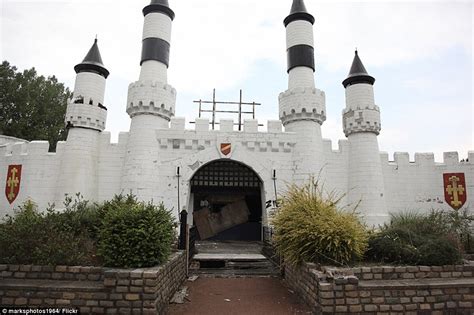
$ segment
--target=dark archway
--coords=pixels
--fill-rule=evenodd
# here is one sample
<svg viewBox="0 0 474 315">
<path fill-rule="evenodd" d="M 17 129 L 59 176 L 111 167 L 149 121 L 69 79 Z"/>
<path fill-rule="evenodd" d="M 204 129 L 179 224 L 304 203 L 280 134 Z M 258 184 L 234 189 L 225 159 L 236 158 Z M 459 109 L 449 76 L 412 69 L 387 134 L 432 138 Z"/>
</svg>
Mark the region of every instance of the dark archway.
<svg viewBox="0 0 474 315">
<path fill-rule="evenodd" d="M 191 190 L 193 197 L 193 211 L 194 223 L 198 231 L 199 239 L 220 240 L 241 240 L 250 241 L 261 240 L 262 216 L 262 200 L 261 196 L 262 182 L 258 175 L 249 167 L 241 163 L 230 160 L 216 160 L 203 166 L 195 173 L 190 182 Z"/>
</svg>

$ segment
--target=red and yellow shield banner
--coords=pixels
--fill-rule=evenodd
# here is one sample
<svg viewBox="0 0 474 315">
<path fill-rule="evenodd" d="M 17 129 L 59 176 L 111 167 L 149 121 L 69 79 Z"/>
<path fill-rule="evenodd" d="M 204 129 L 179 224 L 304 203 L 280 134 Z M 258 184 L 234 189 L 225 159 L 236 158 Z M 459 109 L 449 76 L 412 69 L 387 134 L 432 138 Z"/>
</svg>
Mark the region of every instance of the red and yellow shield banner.
<svg viewBox="0 0 474 315">
<path fill-rule="evenodd" d="M 220 146 L 221 153 L 225 155 L 226 156 L 230 154 L 231 152 L 231 143 L 221 143 Z"/>
<path fill-rule="evenodd" d="M 9 165 L 6 180 L 5 195 L 10 204 L 14 202 L 18 195 L 20 190 L 21 177 L 22 165 Z"/>
<path fill-rule="evenodd" d="M 445 200 L 453 209 L 457 210 L 461 208 L 465 204 L 467 197 L 465 177 L 464 173 L 443 173 L 444 190 Z"/>
</svg>

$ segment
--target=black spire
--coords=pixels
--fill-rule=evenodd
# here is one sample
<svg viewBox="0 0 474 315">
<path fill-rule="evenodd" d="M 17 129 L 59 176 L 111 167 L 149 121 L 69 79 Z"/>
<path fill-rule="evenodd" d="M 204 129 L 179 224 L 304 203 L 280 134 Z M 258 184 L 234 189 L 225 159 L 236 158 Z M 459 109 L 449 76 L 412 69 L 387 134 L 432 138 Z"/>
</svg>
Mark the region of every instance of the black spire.
<svg viewBox="0 0 474 315">
<path fill-rule="evenodd" d="M 376 79 L 369 75 L 362 62 L 358 55 L 358 51 L 356 50 L 352 65 L 347 78 L 342 82 L 343 86 L 346 88 L 347 86 L 359 83 L 365 83 L 373 85 Z"/>
<path fill-rule="evenodd" d="M 145 16 L 150 13 L 155 12 L 159 12 L 164 14 L 170 17 L 171 20 L 174 20 L 175 14 L 171 8 L 169 6 L 168 0 L 151 0 L 151 4 L 147 6 L 143 9 L 143 15 Z"/>
<path fill-rule="evenodd" d="M 290 23 L 297 20 L 305 20 L 311 23 L 312 24 L 314 24 L 315 20 L 313 16 L 307 12 L 305 5 L 303 0 L 293 0 L 293 2 L 289 16 L 288 16 L 284 19 L 284 23 L 285 27 Z"/>
<path fill-rule="evenodd" d="M 82 62 L 82 63 L 75 65 L 74 69 L 76 73 L 85 72 L 93 72 L 103 76 L 103 77 L 108 78 L 109 72 L 103 64 L 99 49 L 97 43 L 97 37 L 92 46 Z"/>
</svg>

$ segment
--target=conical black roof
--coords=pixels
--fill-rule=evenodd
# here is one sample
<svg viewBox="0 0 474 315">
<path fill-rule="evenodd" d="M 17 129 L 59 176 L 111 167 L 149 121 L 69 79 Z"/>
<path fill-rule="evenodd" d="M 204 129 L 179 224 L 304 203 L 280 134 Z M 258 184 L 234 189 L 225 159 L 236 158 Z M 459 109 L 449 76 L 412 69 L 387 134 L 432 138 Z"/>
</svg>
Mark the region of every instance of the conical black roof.
<svg viewBox="0 0 474 315">
<path fill-rule="evenodd" d="M 314 24 L 315 20 L 313 16 L 307 12 L 306 7 L 303 0 L 293 0 L 293 2 L 289 16 L 285 17 L 284 23 L 285 27 L 290 23 L 297 20 L 305 20 L 311 23 L 312 24 Z"/>
<path fill-rule="evenodd" d="M 356 50 L 352 65 L 347 78 L 344 80 L 342 84 L 343 84 L 345 88 L 349 85 L 360 83 L 367 83 L 373 85 L 376 79 L 369 75 L 362 62 L 358 55 L 358 51 Z"/>
<path fill-rule="evenodd" d="M 168 0 L 151 0 L 151 3 L 143 9 L 143 15 L 145 16 L 150 13 L 155 12 L 159 12 L 165 14 L 169 16 L 171 20 L 174 20 L 175 14 L 171 8 L 169 6 Z"/>
<path fill-rule="evenodd" d="M 76 73 L 85 72 L 94 72 L 99 74 L 107 78 L 110 72 L 104 67 L 103 63 L 99 49 L 97 43 L 97 37 L 92 46 L 82 62 L 74 67 Z"/>
</svg>

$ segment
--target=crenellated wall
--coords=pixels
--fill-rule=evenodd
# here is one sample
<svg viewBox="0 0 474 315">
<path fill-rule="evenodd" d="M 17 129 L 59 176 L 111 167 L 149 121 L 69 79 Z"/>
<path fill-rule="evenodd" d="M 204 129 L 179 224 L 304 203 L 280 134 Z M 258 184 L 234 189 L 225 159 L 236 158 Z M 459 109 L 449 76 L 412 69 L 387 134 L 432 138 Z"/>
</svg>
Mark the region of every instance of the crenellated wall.
<svg viewBox="0 0 474 315">
<path fill-rule="evenodd" d="M 190 193 L 189 180 L 200 167 L 212 161 L 226 158 L 241 162 L 253 169 L 263 181 L 264 200 L 274 200 L 273 170 L 276 170 L 278 192 L 284 192 L 288 184 L 304 173 L 305 164 L 312 161 L 302 161 L 295 150 L 297 144 L 301 142 L 301 136 L 294 132 L 284 132 L 281 121 L 267 121 L 267 131 L 259 131 L 258 120 L 244 120 L 243 131 L 234 130 L 234 121 L 225 119 L 220 121 L 220 130 L 209 130 L 209 119 L 197 118 L 193 129 L 185 129 L 185 118 L 173 117 L 167 127 L 157 128 L 151 135 L 152 139 L 144 139 L 155 153 L 141 157 L 142 161 L 154 165 L 153 189 L 149 189 L 151 200 L 158 202 L 163 201 L 168 208 L 174 209 L 173 213 L 177 213 L 177 191 L 178 179 L 175 168 L 180 167 L 180 204 L 190 209 Z M 427 211 L 431 209 L 451 209 L 444 200 L 443 173 L 465 173 L 467 200 L 465 207 L 474 212 L 472 201 L 474 194 L 474 152 L 470 152 L 467 162 L 461 162 L 456 152 L 445 153 L 443 163 L 435 163 L 433 153 L 416 153 L 412 163 L 407 153 L 396 153 L 390 162 L 387 153 L 381 152 L 380 157 L 383 173 L 384 194 L 388 212 L 397 212 L 406 210 Z M 48 153 L 48 143 L 44 141 L 35 141 L 28 143 L 19 143 L 0 146 L 0 182 L 5 185 L 8 165 L 22 164 L 22 180 L 19 194 L 13 205 L 9 204 L 5 196 L 0 197 L 0 215 L 11 213 L 12 209 L 28 199 L 32 199 L 44 210 L 50 202 L 56 201 L 61 207 L 61 198 L 56 198 L 58 191 L 58 184 L 61 180 L 60 168 L 67 145 L 64 141 L 58 144 L 56 153 Z M 93 186 L 97 187 L 97 201 L 107 200 L 120 193 L 128 193 L 121 186 L 125 172 L 125 159 L 130 143 L 130 133 L 120 133 L 118 143 L 110 143 L 110 132 L 101 132 L 98 138 L 97 175 Z M 350 161 L 351 161 L 349 140 L 339 140 L 337 149 L 333 150 L 331 140 L 323 140 L 324 163 L 321 181 L 327 191 L 333 191 L 342 195 L 347 195 L 349 188 Z M 127 178 L 129 187 L 134 187 L 137 191 L 149 188 L 149 183 L 142 177 L 138 176 L 133 178 Z M 220 151 L 220 143 L 232 143 L 232 152 L 226 157 Z M 346 204 L 348 198 L 343 198 L 342 205 Z M 77 167 L 81 166 L 81 161 L 77 160 Z M 307 171 L 308 179 L 311 171 Z M 311 175 L 319 176 L 319 172 Z M 368 179 L 367 186 L 372 183 Z"/>
<path fill-rule="evenodd" d="M 382 165 L 386 195 L 387 208 L 392 212 L 397 212 L 409 210 L 424 211 L 428 211 L 432 209 L 440 209 L 453 210 L 446 202 L 444 196 L 443 173 L 465 173 L 467 200 L 464 207 L 474 212 L 474 205 L 473 201 L 474 193 L 474 152 L 470 151 L 468 154 L 468 161 L 461 162 L 457 152 L 445 152 L 442 164 L 435 162 L 433 153 L 416 153 L 413 162 L 410 162 L 409 153 L 394 153 L 394 161 L 389 161 L 387 153 L 381 153 Z"/>
</svg>

